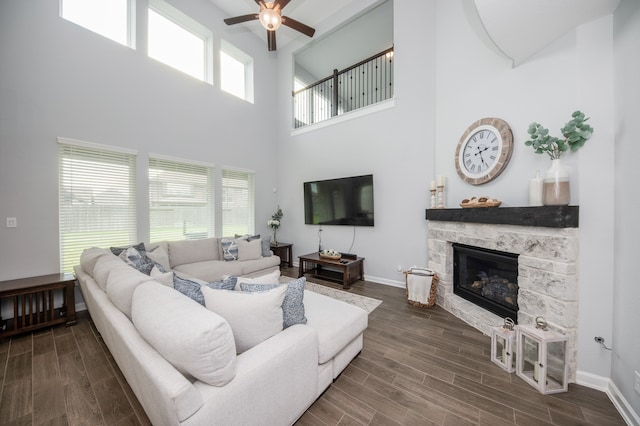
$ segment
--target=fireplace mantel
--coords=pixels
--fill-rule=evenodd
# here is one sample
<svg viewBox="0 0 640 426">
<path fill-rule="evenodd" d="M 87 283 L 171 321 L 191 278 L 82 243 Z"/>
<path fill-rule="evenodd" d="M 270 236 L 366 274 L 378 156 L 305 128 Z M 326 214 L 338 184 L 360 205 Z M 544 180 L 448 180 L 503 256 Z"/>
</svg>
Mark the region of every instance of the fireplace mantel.
<svg viewBox="0 0 640 426">
<path fill-rule="evenodd" d="M 529 226 L 536 227 L 563 228 L 577 228 L 579 224 L 579 206 L 543 206 L 539 207 L 500 207 L 478 208 L 430 209 L 426 210 L 426 220 L 472 223 Z"/>
</svg>

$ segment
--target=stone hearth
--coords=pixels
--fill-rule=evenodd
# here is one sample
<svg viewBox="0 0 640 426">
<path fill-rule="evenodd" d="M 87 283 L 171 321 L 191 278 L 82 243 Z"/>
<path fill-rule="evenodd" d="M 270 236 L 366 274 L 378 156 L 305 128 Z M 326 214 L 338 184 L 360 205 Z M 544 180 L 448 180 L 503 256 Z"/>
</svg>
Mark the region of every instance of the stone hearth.
<svg viewBox="0 0 640 426">
<path fill-rule="evenodd" d="M 520 324 L 533 324 L 536 316 L 544 317 L 550 327 L 568 336 L 569 382 L 575 382 L 577 362 L 576 343 L 578 319 L 578 278 L 577 274 L 578 244 L 578 207 L 531 207 L 523 208 L 468 209 L 484 211 L 479 212 L 462 209 L 427 210 L 428 232 L 429 265 L 440 277 L 437 296 L 437 304 L 482 332 L 490 336 L 490 327 L 503 324 L 502 318 L 458 296 L 453 293 L 453 242 L 494 250 L 518 254 L 518 283 L 519 287 L 518 302 L 519 307 L 518 318 Z M 552 210 L 557 211 L 552 222 L 539 220 Z M 567 212 L 571 218 L 565 221 Z M 527 223 L 523 225 L 513 224 L 519 222 Z"/>
</svg>

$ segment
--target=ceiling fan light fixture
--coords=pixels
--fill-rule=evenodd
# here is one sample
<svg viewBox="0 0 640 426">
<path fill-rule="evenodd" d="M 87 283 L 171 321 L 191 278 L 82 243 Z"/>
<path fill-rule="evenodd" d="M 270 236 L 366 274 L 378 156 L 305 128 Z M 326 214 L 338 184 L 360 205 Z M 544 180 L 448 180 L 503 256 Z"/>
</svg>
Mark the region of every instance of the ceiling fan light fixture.
<svg viewBox="0 0 640 426">
<path fill-rule="evenodd" d="M 275 31 L 280 27 L 282 23 L 282 19 L 279 10 L 275 10 L 270 8 L 265 8 L 260 11 L 259 15 L 259 19 L 264 28 L 270 31 Z"/>
</svg>

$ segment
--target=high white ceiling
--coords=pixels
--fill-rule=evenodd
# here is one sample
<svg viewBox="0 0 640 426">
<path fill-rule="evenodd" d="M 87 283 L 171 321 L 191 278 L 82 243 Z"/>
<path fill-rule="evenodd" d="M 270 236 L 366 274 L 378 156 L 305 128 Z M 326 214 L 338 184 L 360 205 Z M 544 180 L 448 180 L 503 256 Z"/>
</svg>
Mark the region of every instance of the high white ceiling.
<svg viewBox="0 0 640 426">
<path fill-rule="evenodd" d="M 283 9 L 283 14 L 314 28 L 320 23 L 343 8 L 350 1 L 340 0 L 324 0 L 320 1 L 304 0 L 291 0 L 289 4 Z M 258 13 L 260 6 L 253 0 L 210 0 L 212 3 L 232 17 L 254 13 Z M 266 47 L 266 30 L 262 27 L 258 21 L 253 21 L 234 25 L 236 31 L 242 31 L 253 32 L 263 40 Z M 277 46 L 282 47 L 297 37 L 307 37 L 288 27 L 282 26 L 277 32 Z"/>
</svg>

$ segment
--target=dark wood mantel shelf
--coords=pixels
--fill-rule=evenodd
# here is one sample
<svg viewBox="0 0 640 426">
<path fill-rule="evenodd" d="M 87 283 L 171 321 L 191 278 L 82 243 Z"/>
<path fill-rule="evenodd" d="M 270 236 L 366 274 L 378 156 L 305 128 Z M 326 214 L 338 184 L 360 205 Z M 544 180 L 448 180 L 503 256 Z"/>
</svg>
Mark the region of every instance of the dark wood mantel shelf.
<svg viewBox="0 0 640 426">
<path fill-rule="evenodd" d="M 577 228 L 579 224 L 579 206 L 543 206 L 539 207 L 500 207 L 478 208 L 426 209 L 426 220 L 475 223 L 498 224 L 542 227 L 561 228 Z"/>
</svg>

